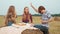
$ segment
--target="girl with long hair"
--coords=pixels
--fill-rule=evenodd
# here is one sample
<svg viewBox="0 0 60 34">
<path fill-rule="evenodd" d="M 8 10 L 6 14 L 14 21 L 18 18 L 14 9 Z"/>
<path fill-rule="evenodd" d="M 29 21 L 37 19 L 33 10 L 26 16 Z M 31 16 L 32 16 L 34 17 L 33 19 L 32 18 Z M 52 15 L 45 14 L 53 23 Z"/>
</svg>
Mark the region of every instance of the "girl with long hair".
<svg viewBox="0 0 60 34">
<path fill-rule="evenodd" d="M 27 23 L 32 23 L 33 21 L 32 20 L 32 16 L 29 12 L 29 8 L 27 7 L 24 8 L 24 13 L 22 18 L 22 22 Z"/>
<path fill-rule="evenodd" d="M 10 6 L 8 10 L 7 15 L 5 17 L 5 24 L 6 26 L 10 26 L 14 23 L 16 23 L 16 19 L 15 21 L 16 17 L 15 7 L 14 6 Z"/>
</svg>

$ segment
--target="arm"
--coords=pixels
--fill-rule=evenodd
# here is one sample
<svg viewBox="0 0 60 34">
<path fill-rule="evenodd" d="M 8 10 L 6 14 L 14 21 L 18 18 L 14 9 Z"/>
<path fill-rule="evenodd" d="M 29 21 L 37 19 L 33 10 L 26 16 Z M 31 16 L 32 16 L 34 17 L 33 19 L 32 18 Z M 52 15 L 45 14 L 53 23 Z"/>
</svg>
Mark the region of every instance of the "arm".
<svg viewBox="0 0 60 34">
<path fill-rule="evenodd" d="M 29 16 L 29 23 L 33 24 L 33 21 L 31 13 Z"/>
<path fill-rule="evenodd" d="M 31 22 L 30 15 L 28 16 L 29 22 L 30 24 Z"/>
<path fill-rule="evenodd" d="M 33 23 L 32 15 L 30 15 L 31 23 Z"/>
<path fill-rule="evenodd" d="M 22 16 L 22 21 L 26 20 L 26 15 L 24 13 Z"/>
<path fill-rule="evenodd" d="M 49 12 L 48 14 L 48 18 L 47 22 L 52 22 L 53 21 L 52 18 L 51 14 Z"/>
<path fill-rule="evenodd" d="M 48 22 L 52 22 L 53 21 L 52 18 L 52 16 L 48 21 Z"/>
<path fill-rule="evenodd" d="M 4 23 L 5 26 L 7 26 L 8 22 L 7 15 L 3 18 L 5 18 Z"/>
<path fill-rule="evenodd" d="M 38 11 L 39 10 L 35 8 L 32 4 L 31 2 L 31 6 L 37 13 Z"/>
<path fill-rule="evenodd" d="M 47 13 L 47 19 L 49 20 L 43 20 L 40 22 L 52 22 L 52 17 L 50 13 Z"/>
<path fill-rule="evenodd" d="M 31 16 L 31 14 L 30 14 L 26 17 L 28 17 L 29 23 L 32 23 Z"/>
<path fill-rule="evenodd" d="M 42 20 L 40 21 L 44 23 L 45 22 L 52 22 L 52 18 L 50 18 L 50 19 L 46 21 Z"/>
<path fill-rule="evenodd" d="M 12 15 L 10 19 L 16 24 L 16 17 L 12 17 Z"/>
<path fill-rule="evenodd" d="M 48 22 L 51 22 L 52 21 L 52 17 L 50 13 L 48 13 L 48 18 L 49 18 Z"/>
</svg>

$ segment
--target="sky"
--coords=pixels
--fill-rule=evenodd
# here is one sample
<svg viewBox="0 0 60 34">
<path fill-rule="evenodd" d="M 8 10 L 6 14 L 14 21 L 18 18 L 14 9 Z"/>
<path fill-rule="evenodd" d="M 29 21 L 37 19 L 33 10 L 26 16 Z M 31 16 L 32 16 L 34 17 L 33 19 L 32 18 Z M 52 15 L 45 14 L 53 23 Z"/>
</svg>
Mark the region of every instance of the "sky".
<svg viewBox="0 0 60 34">
<path fill-rule="evenodd" d="M 29 7 L 29 12 L 32 14 L 39 14 L 35 12 L 30 5 L 31 2 L 36 8 L 37 8 L 42 5 L 43 6 L 47 9 L 46 10 L 52 14 L 59 14 L 60 12 L 60 0 L 0 0 L 0 15 L 6 15 L 9 7 L 10 6 L 12 5 L 15 6 L 17 16 L 18 15 L 22 15 L 24 10 L 23 11 L 24 7 L 28 6 L 26 7 Z"/>
</svg>

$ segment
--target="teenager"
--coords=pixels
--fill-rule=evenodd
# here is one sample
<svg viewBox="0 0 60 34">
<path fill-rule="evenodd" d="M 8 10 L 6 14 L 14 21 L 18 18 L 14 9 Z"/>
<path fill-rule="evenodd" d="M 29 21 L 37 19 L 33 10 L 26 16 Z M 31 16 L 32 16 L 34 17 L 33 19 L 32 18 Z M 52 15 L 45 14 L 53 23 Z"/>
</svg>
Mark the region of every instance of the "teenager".
<svg viewBox="0 0 60 34">
<path fill-rule="evenodd" d="M 6 26 L 10 26 L 14 23 L 16 23 L 16 19 L 15 21 L 16 17 L 15 7 L 14 6 L 10 6 L 8 10 L 7 15 L 5 17 L 5 24 Z"/>
<path fill-rule="evenodd" d="M 32 20 L 32 16 L 29 12 L 29 8 L 27 6 L 26 8 L 25 6 L 24 11 L 22 18 L 22 22 L 27 23 L 32 23 L 33 21 Z"/>
<path fill-rule="evenodd" d="M 45 34 L 49 34 L 48 29 L 49 29 L 49 25 L 47 24 L 51 21 L 52 17 L 51 19 L 51 14 L 48 12 L 46 10 L 44 6 L 39 6 L 39 8 L 37 10 L 31 3 L 31 7 L 37 12 L 42 15 L 41 20 L 42 18 L 41 23 L 43 24 L 39 25 L 35 25 L 34 27 L 38 28 Z"/>
</svg>

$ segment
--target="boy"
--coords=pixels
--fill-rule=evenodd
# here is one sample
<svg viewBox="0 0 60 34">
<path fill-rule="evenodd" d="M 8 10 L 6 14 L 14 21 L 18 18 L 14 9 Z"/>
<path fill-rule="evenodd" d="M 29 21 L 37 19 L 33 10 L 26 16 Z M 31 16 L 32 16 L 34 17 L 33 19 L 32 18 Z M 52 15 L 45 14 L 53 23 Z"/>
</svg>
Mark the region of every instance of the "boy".
<svg viewBox="0 0 60 34">
<path fill-rule="evenodd" d="M 38 11 L 31 3 L 31 6 L 34 10 L 42 15 L 42 16 L 41 20 L 42 18 L 41 23 L 43 24 L 39 25 L 35 25 L 34 27 L 39 28 L 43 33 L 44 34 L 49 34 L 48 29 L 49 27 L 48 22 L 50 22 L 52 18 L 51 19 L 51 14 L 46 11 L 45 7 L 41 6 L 39 6 Z"/>
</svg>

